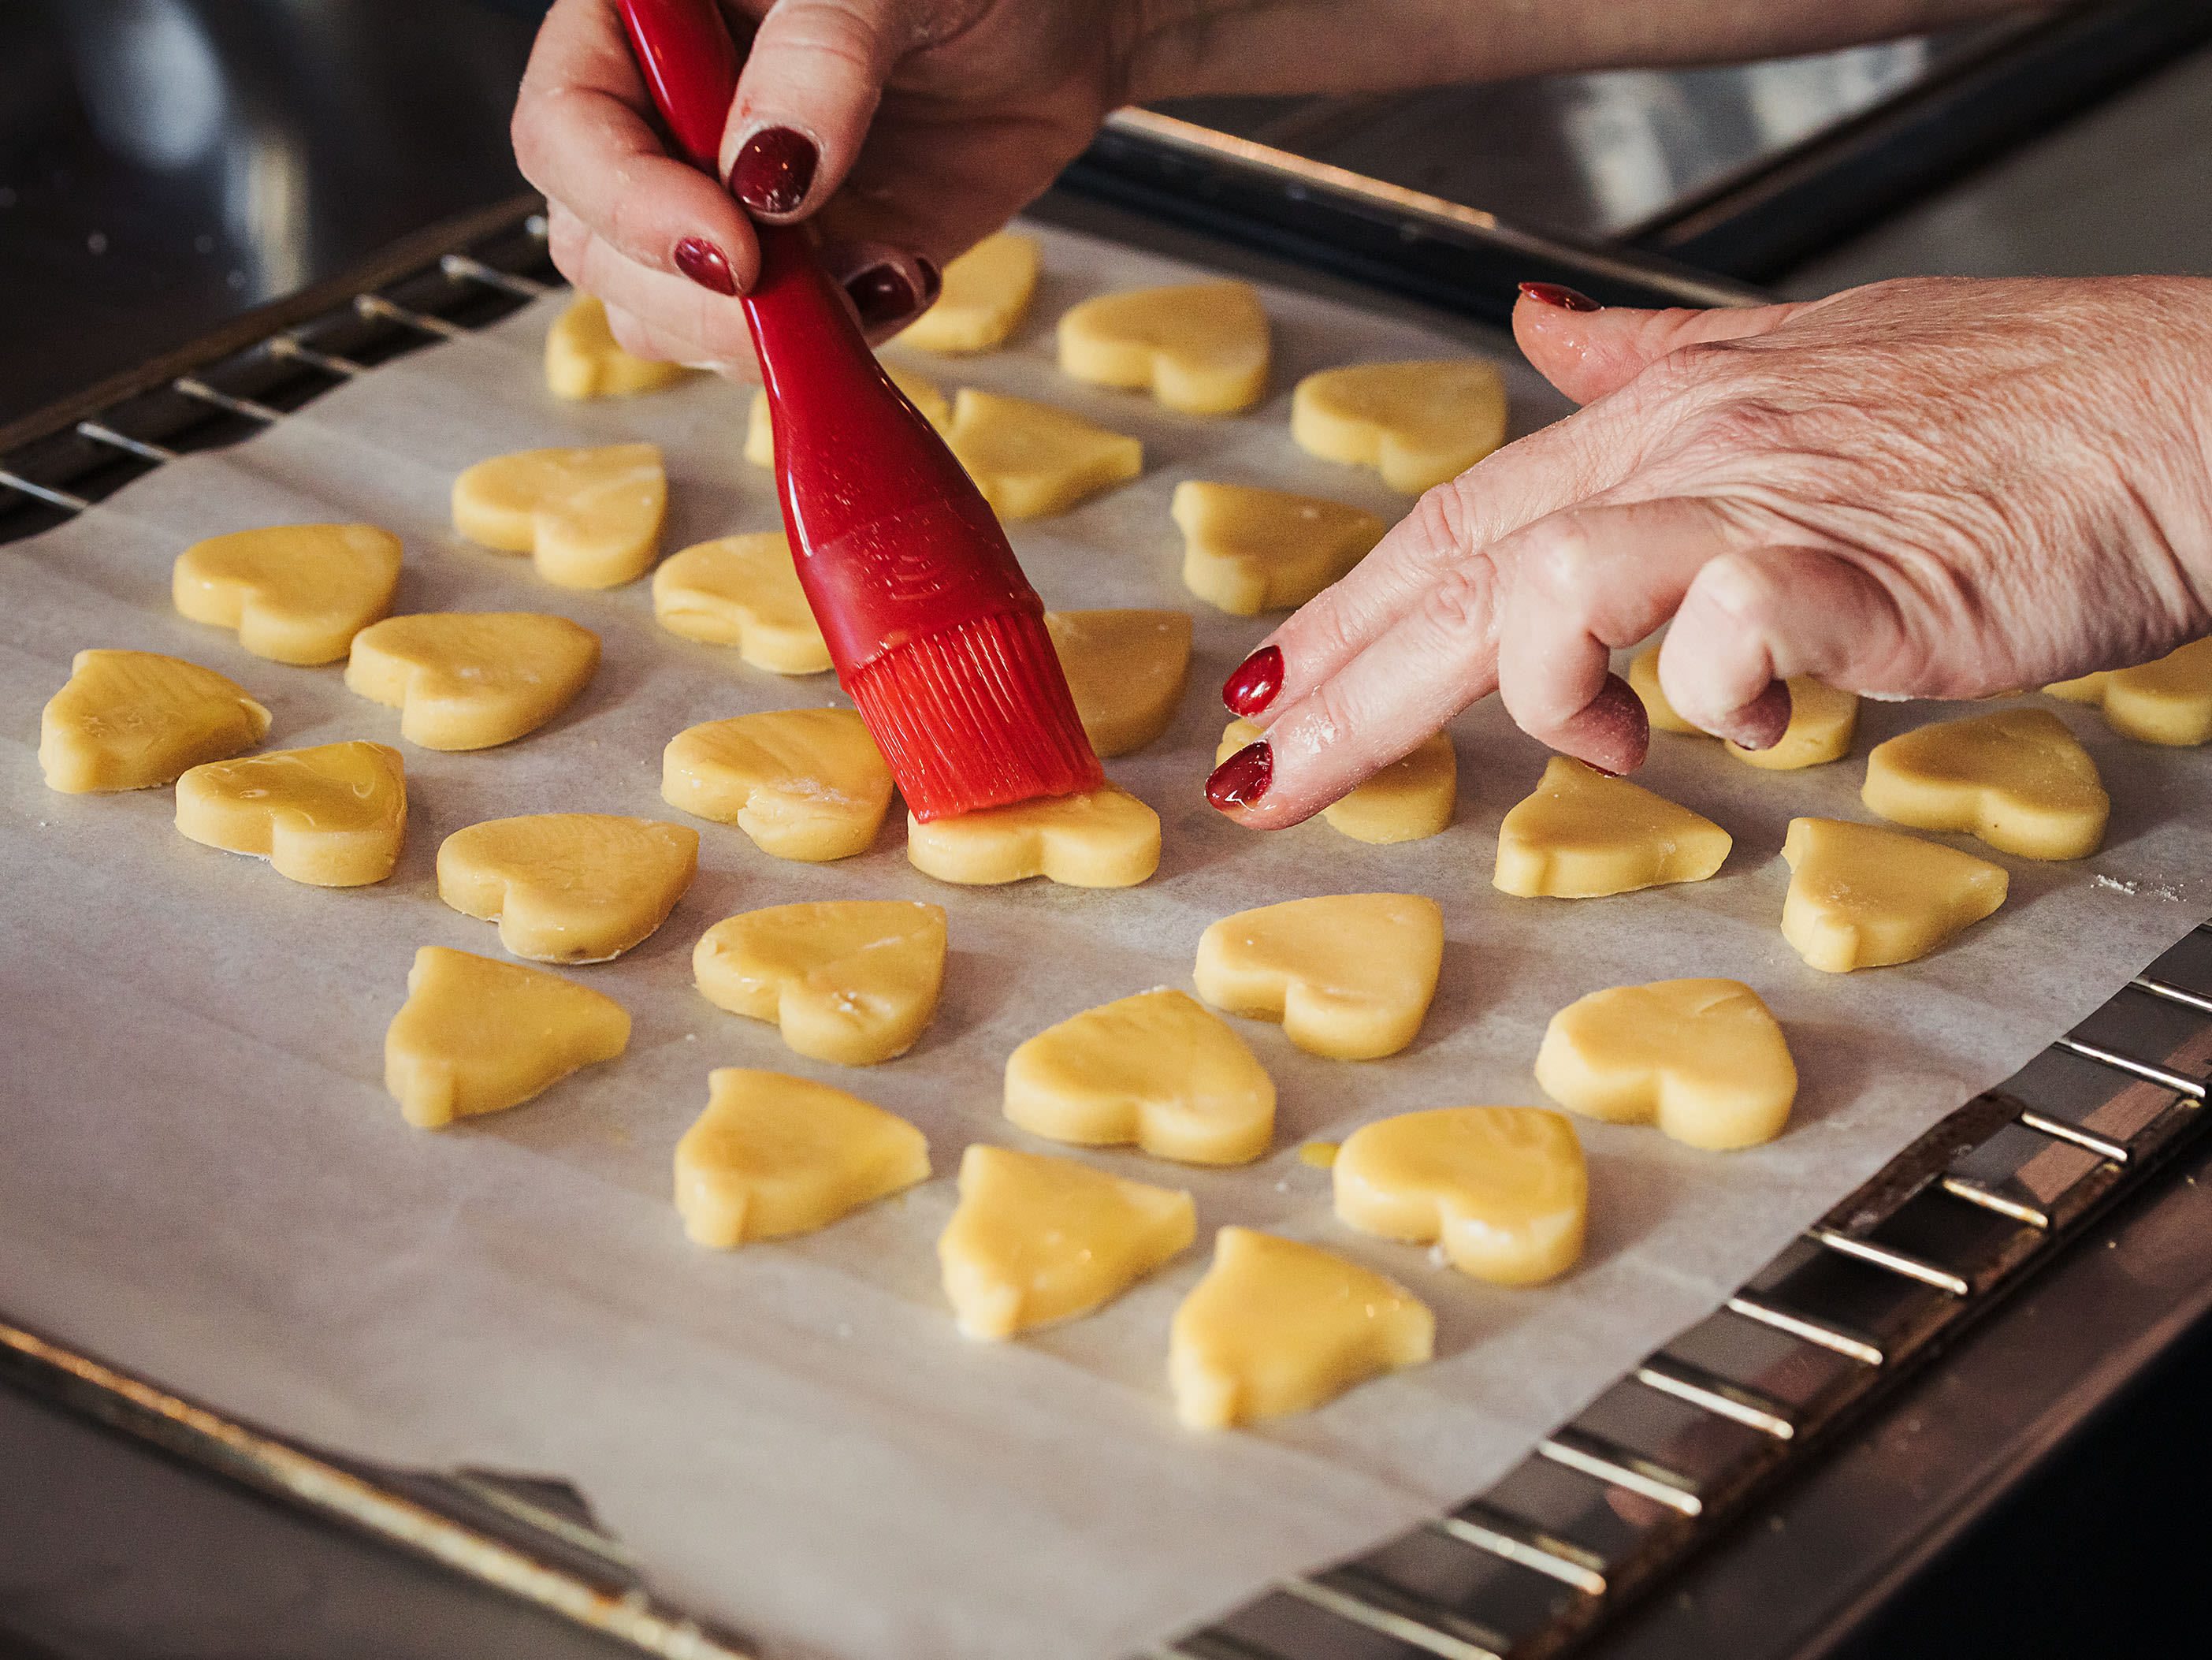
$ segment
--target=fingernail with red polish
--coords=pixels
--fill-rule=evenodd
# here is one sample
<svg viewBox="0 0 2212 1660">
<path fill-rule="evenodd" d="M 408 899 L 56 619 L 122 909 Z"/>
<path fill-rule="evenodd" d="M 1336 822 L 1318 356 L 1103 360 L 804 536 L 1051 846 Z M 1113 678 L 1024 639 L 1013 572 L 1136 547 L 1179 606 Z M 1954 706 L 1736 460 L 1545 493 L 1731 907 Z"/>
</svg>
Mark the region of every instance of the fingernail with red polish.
<svg viewBox="0 0 2212 1660">
<path fill-rule="evenodd" d="M 869 266 L 845 282 L 844 286 L 865 327 L 873 328 L 905 318 L 919 309 L 916 295 L 906 275 L 894 264 L 885 262 Z"/>
<path fill-rule="evenodd" d="M 1206 798 L 1215 808 L 1224 811 L 1255 803 L 1266 794 L 1272 779 L 1272 749 L 1265 740 L 1249 744 L 1227 758 L 1211 775 L 1206 787 Z"/>
<path fill-rule="evenodd" d="M 1599 693 L 1572 719 L 1574 746 L 1578 752 L 1595 748 L 1622 763 L 1616 768 L 1600 768 L 1619 775 L 1639 768 L 1647 756 L 1650 740 L 1650 719 L 1640 698 L 1622 678 L 1608 673 Z"/>
<path fill-rule="evenodd" d="M 814 178 L 819 156 L 813 143 L 794 129 L 779 126 L 763 129 L 746 141 L 732 167 L 727 181 L 728 188 L 745 207 L 757 213 L 779 215 L 794 212 L 804 200 Z"/>
<path fill-rule="evenodd" d="M 702 287 L 723 296 L 733 296 L 737 291 L 737 282 L 726 255 L 714 245 L 701 239 L 687 237 L 678 241 L 672 249 L 672 261 L 684 276 Z"/>
<path fill-rule="evenodd" d="M 1756 752 L 1772 749 L 1785 735 L 1794 709 L 1787 683 L 1774 679 L 1754 700 L 1733 712 L 1727 719 L 1725 736 L 1740 748 Z"/>
<path fill-rule="evenodd" d="M 1577 291 L 1560 284 L 1547 283 L 1523 283 L 1517 285 L 1522 295 L 1540 303 L 1577 313 L 1591 313 L 1602 309 L 1600 304 Z"/>
<path fill-rule="evenodd" d="M 926 258 L 915 255 L 914 262 L 922 279 L 924 286 L 922 305 L 926 307 L 935 302 L 942 293 L 942 271 L 937 265 Z"/>
<path fill-rule="evenodd" d="M 1241 717 L 1252 717 L 1267 709 L 1281 689 L 1283 678 L 1284 659 L 1279 648 L 1270 644 L 1252 654 L 1225 681 L 1222 689 L 1223 702 L 1229 709 Z"/>
</svg>

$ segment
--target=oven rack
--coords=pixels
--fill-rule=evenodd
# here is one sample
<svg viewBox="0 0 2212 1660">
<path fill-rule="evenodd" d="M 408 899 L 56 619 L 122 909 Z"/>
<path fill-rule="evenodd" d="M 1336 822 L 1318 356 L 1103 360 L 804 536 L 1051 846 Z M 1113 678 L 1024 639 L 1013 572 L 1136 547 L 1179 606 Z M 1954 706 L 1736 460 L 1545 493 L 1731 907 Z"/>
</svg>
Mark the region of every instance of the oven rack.
<svg viewBox="0 0 2212 1660">
<path fill-rule="evenodd" d="M 1284 1581 L 1219 1619 L 1147 1650 L 1134 1660 L 1541 1660 L 1576 1649 L 1811 1458 L 2157 1171 L 2197 1132 L 2212 1076 L 2212 927 L 2198 927 L 2005 1084 L 1972 1100 L 1894 1158 L 1707 1317 L 1653 1353 L 1478 1498 L 1357 1558 Z M 243 317 L 216 336 L 0 431 L 0 543 L 63 522 L 167 459 L 241 441 L 377 363 L 487 325 L 555 289 L 541 200 L 526 197 L 431 228 L 356 272 Z M 9 1322 L 0 1312 L 0 1366 L 13 1381 L 191 1461 L 668 1660 L 745 1660 L 749 1642 L 653 1598 L 634 1558 L 595 1524 L 585 1499 L 559 1478 L 481 1470 L 410 1471 L 349 1459 L 267 1432 Z M 1392 212 L 1425 213 L 1419 201 L 1393 201 Z"/>
</svg>

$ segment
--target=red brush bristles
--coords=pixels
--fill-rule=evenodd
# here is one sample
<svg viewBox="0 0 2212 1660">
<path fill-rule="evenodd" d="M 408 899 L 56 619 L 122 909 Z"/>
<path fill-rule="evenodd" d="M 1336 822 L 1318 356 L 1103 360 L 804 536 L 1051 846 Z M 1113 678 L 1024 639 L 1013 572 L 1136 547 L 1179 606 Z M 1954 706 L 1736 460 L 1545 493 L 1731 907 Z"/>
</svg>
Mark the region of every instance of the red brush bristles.
<svg viewBox="0 0 2212 1660">
<path fill-rule="evenodd" d="M 921 638 L 878 657 L 850 677 L 846 687 L 887 761 L 912 813 L 923 822 L 982 808 L 1096 788 L 1103 773 L 1079 721 L 1048 632 L 1038 617 L 1005 612 Z"/>
</svg>

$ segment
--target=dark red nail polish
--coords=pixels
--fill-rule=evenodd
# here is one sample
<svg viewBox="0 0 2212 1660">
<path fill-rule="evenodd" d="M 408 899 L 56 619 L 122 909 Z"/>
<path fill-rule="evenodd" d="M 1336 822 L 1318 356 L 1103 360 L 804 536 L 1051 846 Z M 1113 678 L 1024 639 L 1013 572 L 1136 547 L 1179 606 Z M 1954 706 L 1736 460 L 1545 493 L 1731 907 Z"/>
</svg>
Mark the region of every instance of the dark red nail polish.
<svg viewBox="0 0 2212 1660">
<path fill-rule="evenodd" d="M 1518 285 L 1520 294 L 1540 303 L 1577 313 L 1591 313 L 1602 309 L 1600 304 L 1577 291 L 1560 284 L 1547 283 L 1522 283 Z"/>
<path fill-rule="evenodd" d="M 761 214 L 781 215 L 794 212 L 804 201 L 815 175 L 819 156 L 813 143 L 793 128 L 777 126 L 764 129 L 746 140 L 731 169 L 727 182 L 729 190 L 749 210 Z"/>
<path fill-rule="evenodd" d="M 1209 802 L 1219 811 L 1255 804 L 1266 794 L 1272 779 L 1272 749 L 1265 740 L 1252 743 L 1231 755 L 1215 769 L 1207 781 L 1206 791 Z"/>
<path fill-rule="evenodd" d="M 1237 715 L 1249 718 L 1265 710 L 1279 693 L 1282 685 L 1284 663 L 1280 648 L 1270 644 L 1252 654 L 1224 682 L 1221 694 L 1224 705 Z"/>
<path fill-rule="evenodd" d="M 1758 697 L 1733 713 L 1727 722 L 1730 729 L 1727 735 L 1740 748 L 1756 752 L 1772 749 L 1785 735 L 1794 708 L 1787 683 L 1778 679 L 1771 682 Z"/>
<path fill-rule="evenodd" d="M 933 303 L 942 293 L 942 273 L 940 268 L 933 262 L 921 256 L 915 256 L 915 263 L 923 281 L 924 289 L 922 302 L 923 307 Z"/>
<path fill-rule="evenodd" d="M 737 282 L 726 255 L 715 246 L 701 239 L 686 237 L 677 243 L 672 251 L 672 261 L 684 276 L 704 289 L 725 296 L 733 296 L 737 291 Z"/>
<path fill-rule="evenodd" d="M 894 264 L 884 262 L 867 267 L 844 283 L 846 292 L 852 300 L 864 327 L 878 327 L 907 317 L 920 308 L 915 291 L 905 274 Z"/>
<path fill-rule="evenodd" d="M 1571 724 L 1574 747 L 1578 751 L 1595 749 L 1616 757 L 1623 763 L 1613 772 L 1617 776 L 1641 767 L 1648 753 L 1650 731 L 1648 715 L 1642 701 L 1626 682 L 1619 676 L 1608 673 L 1598 694 L 1574 716 Z"/>
</svg>

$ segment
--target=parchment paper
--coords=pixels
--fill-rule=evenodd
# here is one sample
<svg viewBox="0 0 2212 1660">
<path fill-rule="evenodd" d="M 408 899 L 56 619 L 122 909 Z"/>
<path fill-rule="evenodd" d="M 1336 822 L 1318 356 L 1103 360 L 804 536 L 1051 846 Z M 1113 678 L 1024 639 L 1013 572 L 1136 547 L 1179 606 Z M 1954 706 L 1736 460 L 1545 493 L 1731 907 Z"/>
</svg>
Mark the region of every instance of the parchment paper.
<svg viewBox="0 0 2212 1660">
<path fill-rule="evenodd" d="M 948 888 L 907 866 L 896 815 L 872 853 L 826 867 L 769 860 L 733 828 L 705 824 L 700 879 L 654 938 L 614 964 L 570 970 L 634 1012 L 630 1050 L 520 1109 L 436 1134 L 408 1129 L 381 1088 L 380 1040 L 420 944 L 498 954 L 494 931 L 438 902 L 432 866 L 441 837 L 483 818 L 566 808 L 679 818 L 657 794 L 662 745 L 700 720 L 840 700 L 829 676 L 784 679 L 658 630 L 644 582 L 603 596 L 562 591 L 449 532 L 447 488 L 464 464 L 525 446 L 649 438 L 667 451 L 672 548 L 777 523 L 770 478 L 738 459 L 748 394 L 707 379 L 654 396 L 568 406 L 544 392 L 538 353 L 556 298 L 477 338 L 423 350 L 320 399 L 249 444 L 162 468 L 70 525 L 0 552 L 5 1149 L 0 1155 L 0 1310 L 235 1413 L 327 1446 L 392 1462 L 557 1473 L 576 1482 L 667 1595 L 758 1636 L 772 1653 L 869 1660 L 1110 1660 L 1475 1493 L 1646 1352 L 1695 1320 L 1910 1139 L 2072 1025 L 2197 919 L 2212 785 L 2206 757 L 2117 740 L 2093 711 L 2057 706 L 2094 755 L 2116 800 L 2107 848 L 2075 866 L 2015 860 L 2005 909 L 1923 964 L 1839 977 L 1808 970 L 1779 938 L 1784 826 L 1799 812 L 1851 818 L 1870 743 L 1958 708 L 1868 705 L 1854 760 L 1796 775 L 1753 771 L 1707 740 L 1658 734 L 1643 782 L 1720 821 L 1737 840 L 1711 881 L 1586 903 L 1508 899 L 1488 885 L 1498 820 L 1540 775 L 1546 755 L 1488 702 L 1453 723 L 1462 769 L 1458 823 L 1434 840 L 1376 849 L 1313 824 L 1265 837 L 1220 820 L 1199 794 L 1223 721 L 1214 689 L 1271 623 L 1222 617 L 1182 591 L 1169 494 L 1187 476 L 1283 485 L 1402 513 L 1370 474 L 1306 459 L 1287 437 L 1288 388 L 1309 369 L 1356 359 L 1456 354 L 1464 340 L 1291 291 L 1271 291 L 1278 390 L 1249 417 L 1201 420 L 1062 380 L 1050 366 L 1053 319 L 1088 293 L 1187 277 L 1189 267 L 1046 231 L 1046 283 L 1018 341 L 981 359 L 907 359 L 939 380 L 1045 398 L 1146 440 L 1142 479 L 1014 538 L 1048 604 L 1187 606 L 1199 616 L 1192 686 L 1169 737 L 1108 769 L 1164 815 L 1159 874 L 1133 891 Z M 1123 1152 L 1077 1157 L 1196 1191 L 1203 1240 L 1231 1220 L 1320 1241 L 1401 1279 L 1437 1309 L 1439 1359 L 1304 1416 L 1211 1437 L 1175 1426 L 1163 1371 L 1170 1315 L 1206 1264 L 1201 1247 L 1093 1317 L 1004 1346 L 963 1341 L 940 1298 L 933 1250 L 968 1141 L 1039 1147 L 999 1116 L 1000 1069 L 1017 1042 L 1082 1008 L 1188 976 L 1200 930 L 1230 911 L 1303 895 L 1389 889 L 1428 893 L 1443 905 L 1449 940 L 1435 1008 L 1407 1053 L 1364 1065 L 1306 1056 L 1268 1025 L 1239 1025 L 1281 1089 L 1276 1153 L 1239 1171 L 1178 1170 Z M 170 791 L 72 798 L 45 790 L 34 758 L 40 708 L 88 644 L 167 651 L 229 673 L 275 711 L 270 745 L 397 737 L 397 714 L 346 693 L 339 671 L 270 665 L 169 609 L 170 562 L 194 538 L 264 523 L 354 518 L 392 527 L 408 549 L 398 610 L 535 608 L 573 617 L 604 635 L 605 666 L 570 711 L 526 741 L 477 755 L 406 750 L 412 817 L 401 870 L 377 888 L 324 892 L 177 836 Z M 1686 974 L 1746 979 L 1784 1022 L 1805 1084 L 1789 1132 L 1760 1150 L 1702 1155 L 1644 1128 L 1581 1124 L 1591 1164 L 1591 1238 L 1579 1268 L 1545 1290 L 1492 1289 L 1333 1222 L 1326 1175 L 1296 1160 L 1297 1144 L 1415 1107 L 1541 1101 L 1528 1070 L 1547 1018 L 1592 988 Z M 670 1154 L 718 1065 L 775 1067 L 854 1089 L 922 1126 L 939 1174 L 929 1184 L 806 1237 L 722 1255 L 690 1247 L 671 1206 Z M 706 926 L 739 909 L 828 897 L 926 897 L 951 911 L 951 960 L 936 1023 L 908 1057 L 860 1072 L 808 1061 L 691 988 L 689 952 Z M 1516 360 L 1508 366 L 1521 432 L 1565 410 Z"/>
</svg>

